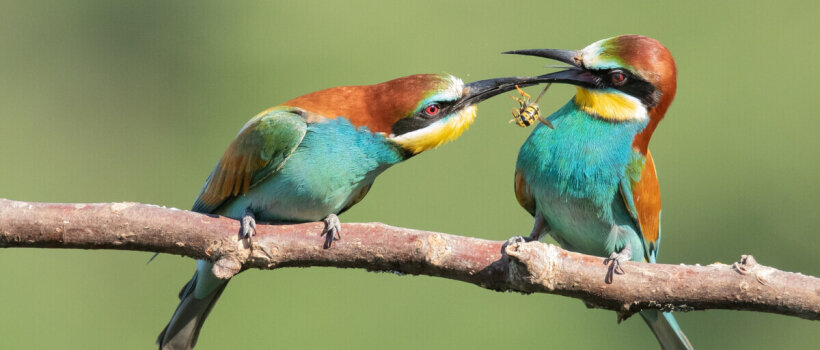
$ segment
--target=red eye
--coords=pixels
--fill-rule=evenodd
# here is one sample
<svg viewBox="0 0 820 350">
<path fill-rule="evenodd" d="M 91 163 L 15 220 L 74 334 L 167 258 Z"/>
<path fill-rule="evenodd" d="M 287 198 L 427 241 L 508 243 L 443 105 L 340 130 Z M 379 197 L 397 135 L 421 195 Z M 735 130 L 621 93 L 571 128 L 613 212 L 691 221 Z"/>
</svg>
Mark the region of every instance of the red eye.
<svg viewBox="0 0 820 350">
<path fill-rule="evenodd" d="M 440 112 L 440 108 L 439 105 L 435 104 L 431 104 L 427 106 L 426 106 L 424 111 L 427 115 L 432 116 L 436 115 Z"/>
<path fill-rule="evenodd" d="M 621 85 L 622 84 L 626 81 L 626 75 L 621 71 L 617 70 L 610 72 L 610 77 L 613 84 L 617 85 Z"/>
</svg>

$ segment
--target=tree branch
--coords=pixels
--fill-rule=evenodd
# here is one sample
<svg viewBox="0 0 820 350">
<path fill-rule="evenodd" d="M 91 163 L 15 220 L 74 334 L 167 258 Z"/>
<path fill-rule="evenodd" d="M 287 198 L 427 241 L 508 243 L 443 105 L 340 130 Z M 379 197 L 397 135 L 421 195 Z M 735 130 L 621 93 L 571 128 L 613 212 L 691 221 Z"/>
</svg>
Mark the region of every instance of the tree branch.
<svg viewBox="0 0 820 350">
<path fill-rule="evenodd" d="M 535 242 L 506 245 L 502 242 L 394 227 L 378 223 L 351 223 L 342 225 L 343 238 L 328 249 L 323 249 L 322 222 L 288 225 L 259 225 L 252 246 L 245 240 L 238 240 L 239 222 L 228 218 L 135 203 L 69 204 L 34 203 L 0 199 L 0 247 L 16 247 L 110 249 L 159 252 L 215 261 L 214 273 L 225 279 L 247 268 L 273 269 L 284 267 L 329 266 L 429 275 L 464 281 L 492 290 L 558 294 L 581 299 L 593 307 L 615 310 L 625 317 L 645 308 L 669 310 L 730 309 L 768 312 L 820 320 L 820 279 L 757 264 L 751 256 L 743 256 L 740 262 L 730 265 L 718 264 L 695 266 L 635 263 L 624 263 L 625 275 L 617 275 L 611 285 L 604 282 L 606 269 L 602 258 L 566 251 L 556 246 Z"/>
</svg>

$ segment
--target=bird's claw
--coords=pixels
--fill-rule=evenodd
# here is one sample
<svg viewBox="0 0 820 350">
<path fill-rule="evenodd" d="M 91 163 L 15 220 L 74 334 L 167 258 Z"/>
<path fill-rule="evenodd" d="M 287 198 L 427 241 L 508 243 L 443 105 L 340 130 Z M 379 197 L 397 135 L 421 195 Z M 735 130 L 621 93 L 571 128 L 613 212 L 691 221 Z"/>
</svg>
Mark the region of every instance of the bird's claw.
<svg viewBox="0 0 820 350">
<path fill-rule="evenodd" d="M 337 215 L 333 214 L 329 214 L 323 221 L 325 223 L 325 227 L 320 236 L 325 236 L 325 241 L 323 245 L 323 249 L 328 249 L 332 246 L 332 242 L 340 240 L 341 238 L 340 231 L 341 233 L 341 223 Z"/>
<path fill-rule="evenodd" d="M 632 256 L 631 246 L 628 244 L 618 252 L 613 252 L 608 258 L 604 259 L 604 265 L 608 266 L 607 272 L 605 278 L 605 282 L 609 284 L 613 283 L 614 277 L 615 274 L 622 275 L 625 273 L 622 264 L 623 263 L 630 260 Z"/>
<path fill-rule="evenodd" d="M 612 283 L 612 278 L 614 274 L 625 274 L 621 264 L 625 259 L 617 253 L 612 253 L 609 258 L 604 259 L 604 264 L 608 266 L 607 279 L 607 283 Z"/>
<path fill-rule="evenodd" d="M 516 244 L 526 243 L 531 241 L 533 240 L 528 237 L 520 236 L 513 236 L 507 240 L 505 246 L 508 246 Z"/>
<path fill-rule="evenodd" d="M 245 213 L 241 220 L 241 226 L 239 235 L 241 239 L 251 239 L 255 235 L 257 231 L 255 218 L 253 212 L 248 208 Z"/>
</svg>

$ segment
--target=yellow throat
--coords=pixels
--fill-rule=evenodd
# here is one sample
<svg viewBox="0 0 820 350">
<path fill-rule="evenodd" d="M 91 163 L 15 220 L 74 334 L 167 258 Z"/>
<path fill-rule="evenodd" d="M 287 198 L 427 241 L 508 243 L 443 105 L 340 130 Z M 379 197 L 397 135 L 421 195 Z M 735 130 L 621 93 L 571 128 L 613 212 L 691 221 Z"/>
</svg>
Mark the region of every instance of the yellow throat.
<svg viewBox="0 0 820 350">
<path fill-rule="evenodd" d="M 457 139 L 473 123 L 476 116 L 477 106 L 471 106 L 461 110 L 455 115 L 448 116 L 431 124 L 424 128 L 417 130 L 398 136 L 389 137 L 403 148 L 408 150 L 414 154 L 417 154 L 423 151 L 435 148 L 444 143 Z"/>
<path fill-rule="evenodd" d="M 648 115 L 646 109 L 638 99 L 632 96 L 616 91 L 598 91 L 577 87 L 577 93 L 575 97 L 575 103 L 580 109 L 589 114 L 597 116 L 603 119 L 615 121 L 639 121 L 648 119 Z"/>
</svg>

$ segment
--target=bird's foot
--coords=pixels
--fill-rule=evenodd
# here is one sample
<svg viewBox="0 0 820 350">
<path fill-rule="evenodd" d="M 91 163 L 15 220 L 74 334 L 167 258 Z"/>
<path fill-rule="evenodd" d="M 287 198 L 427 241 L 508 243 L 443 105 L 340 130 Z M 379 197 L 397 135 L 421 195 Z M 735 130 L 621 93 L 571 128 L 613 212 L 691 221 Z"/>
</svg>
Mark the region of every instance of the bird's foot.
<svg viewBox="0 0 820 350">
<path fill-rule="evenodd" d="M 524 243 L 532 241 L 533 240 L 529 237 L 519 236 L 513 236 L 506 241 L 505 246 L 511 246 L 509 245 Z"/>
<path fill-rule="evenodd" d="M 548 227 L 546 221 L 543 217 L 539 215 L 535 218 L 535 222 L 532 230 L 529 236 L 514 236 L 507 240 L 506 245 L 510 245 L 518 243 L 524 243 L 528 242 L 539 241 L 544 234 L 545 230 Z"/>
<path fill-rule="evenodd" d="M 609 284 L 613 283 L 614 275 L 617 274 L 621 275 L 625 273 L 622 266 L 622 263 L 631 260 L 632 252 L 631 246 L 628 242 L 619 252 L 613 252 L 609 258 L 604 259 L 604 265 L 607 265 L 608 267 L 605 279 L 605 283 Z"/>
<path fill-rule="evenodd" d="M 331 214 L 322 220 L 325 224 L 325 228 L 321 234 L 321 236 L 325 236 L 325 241 L 323 245 L 323 249 L 328 249 L 332 246 L 332 242 L 341 239 L 341 223 L 337 215 Z"/>
<path fill-rule="evenodd" d="M 239 234 L 240 239 L 251 239 L 256 233 L 256 224 L 255 217 L 252 211 L 248 208 L 245 212 L 243 217 L 241 219 L 241 226 Z"/>
<path fill-rule="evenodd" d="M 549 227 L 545 219 L 540 215 L 536 215 L 534 224 L 533 228 L 530 234 L 526 239 L 527 242 L 532 241 L 540 241 L 541 237 L 545 234 Z"/>
</svg>

